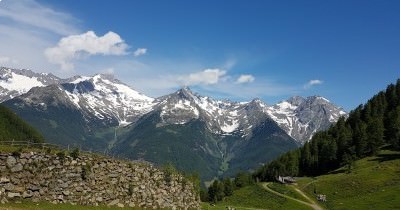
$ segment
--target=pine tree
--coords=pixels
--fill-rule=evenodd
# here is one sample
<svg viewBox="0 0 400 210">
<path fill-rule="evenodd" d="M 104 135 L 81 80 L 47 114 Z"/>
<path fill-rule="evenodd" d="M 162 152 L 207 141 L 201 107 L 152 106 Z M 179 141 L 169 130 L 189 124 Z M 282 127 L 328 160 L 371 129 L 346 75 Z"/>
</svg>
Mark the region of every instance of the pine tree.
<svg viewBox="0 0 400 210">
<path fill-rule="evenodd" d="M 230 178 L 225 178 L 223 181 L 224 188 L 224 192 L 225 196 L 231 196 L 233 193 L 234 187 L 232 182 Z"/>
<path fill-rule="evenodd" d="M 384 140 L 383 142 L 384 134 L 384 129 L 383 120 L 380 118 L 375 118 L 371 120 L 370 121 L 367 126 L 367 146 L 369 155 L 376 155 L 379 149 L 381 145 L 382 147 Z"/>
<path fill-rule="evenodd" d="M 400 149 L 400 106 L 399 106 L 394 110 L 389 113 L 389 116 L 391 116 L 387 119 L 385 137 L 388 143 L 392 144 L 394 148 L 399 149 Z"/>
</svg>

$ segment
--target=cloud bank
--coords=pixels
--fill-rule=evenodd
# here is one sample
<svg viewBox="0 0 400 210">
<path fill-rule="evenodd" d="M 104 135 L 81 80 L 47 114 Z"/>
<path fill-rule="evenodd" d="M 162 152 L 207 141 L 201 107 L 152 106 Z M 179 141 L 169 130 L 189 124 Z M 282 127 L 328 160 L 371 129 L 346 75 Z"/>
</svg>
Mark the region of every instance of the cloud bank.
<svg viewBox="0 0 400 210">
<path fill-rule="evenodd" d="M 97 36 L 93 31 L 89 31 L 82 34 L 77 35 L 73 35 L 62 38 L 55 47 L 47 48 L 45 51 L 45 55 L 49 62 L 60 65 L 63 70 L 73 70 L 74 68 L 73 60 L 77 59 L 85 55 L 94 55 L 98 54 L 103 55 L 123 55 L 127 54 L 128 45 L 123 41 L 119 35 L 111 31 L 107 33 L 103 36 Z"/>
<path fill-rule="evenodd" d="M 180 81 L 183 85 L 187 86 L 194 85 L 208 85 L 217 84 L 223 75 L 227 74 L 225 70 L 217 69 L 218 68 L 214 69 L 206 69 L 202 71 L 198 72 L 192 73 L 186 76 L 182 76 L 178 77 L 178 81 Z"/>
</svg>

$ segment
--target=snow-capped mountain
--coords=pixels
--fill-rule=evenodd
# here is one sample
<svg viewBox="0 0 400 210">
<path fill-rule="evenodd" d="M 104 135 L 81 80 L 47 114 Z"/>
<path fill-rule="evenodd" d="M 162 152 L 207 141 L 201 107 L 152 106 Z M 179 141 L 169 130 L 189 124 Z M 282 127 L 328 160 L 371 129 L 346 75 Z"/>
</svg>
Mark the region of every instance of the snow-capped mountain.
<svg viewBox="0 0 400 210">
<path fill-rule="evenodd" d="M 316 96 L 306 98 L 294 97 L 274 105 L 269 105 L 258 99 L 247 102 L 234 102 L 226 100 L 218 100 L 194 93 L 188 88 L 183 88 L 171 94 L 154 99 L 138 92 L 109 75 L 77 76 L 66 79 L 61 79 L 49 74 L 37 74 L 27 70 L 17 70 L 2 68 L 0 72 L 0 87 L 3 104 L 12 110 L 42 133 L 48 142 L 64 146 L 69 145 L 95 151 L 108 152 L 128 158 L 145 160 L 160 164 L 170 161 L 181 169 L 189 172 L 194 170 L 204 172 L 203 178 L 209 179 L 222 174 L 232 176 L 241 170 L 250 170 L 277 157 L 284 152 L 296 148 L 309 139 L 317 131 L 327 128 L 341 116 L 346 114 L 342 109 L 337 107 L 324 98 Z"/>
<path fill-rule="evenodd" d="M 273 120 L 293 138 L 299 141 L 304 142 L 310 139 L 315 132 L 327 129 L 333 123 L 337 122 L 338 119 L 343 116 L 347 116 L 347 113 L 341 108 L 336 106 L 326 99 L 319 96 L 312 96 L 305 98 L 297 96 L 281 102 L 273 106 L 267 107 L 266 111 Z"/>
<path fill-rule="evenodd" d="M 100 74 L 92 77 L 76 77 L 70 82 L 61 84 L 69 98 L 78 108 L 83 110 L 88 114 L 94 115 L 101 120 L 110 120 L 114 119 L 117 120 L 119 125 L 126 125 L 133 122 L 140 116 L 148 112 L 152 109 L 154 99 L 144 95 L 134 90 L 128 86 L 117 80 L 110 75 L 104 75 Z"/>
<path fill-rule="evenodd" d="M 297 96 L 281 102 L 275 105 L 268 105 L 259 99 L 255 99 L 249 102 L 234 102 L 226 100 L 216 100 L 209 97 L 196 94 L 186 87 L 179 90 L 174 93 L 154 99 L 137 92 L 112 76 L 99 74 L 91 77 L 77 76 L 66 79 L 61 79 L 51 74 L 35 73 L 29 70 L 21 70 L 0 68 L 0 101 L 4 101 L 28 92 L 33 87 L 42 87 L 56 84 L 65 96 L 75 107 L 82 112 L 88 122 L 94 119 L 110 125 L 126 125 L 136 121 L 145 114 L 154 111 L 159 111 L 162 120 L 158 126 L 173 124 L 184 124 L 194 119 L 201 119 L 213 133 L 223 135 L 239 135 L 244 138 L 251 137 L 253 128 L 264 122 L 265 118 L 271 118 L 290 136 L 298 142 L 303 143 L 311 138 L 314 133 L 327 128 L 333 123 L 346 114 L 342 109 L 336 106 L 323 97 L 315 96 L 304 98 Z M 40 88 L 34 91 L 36 95 L 41 95 Z M 38 101 L 37 103 L 46 105 L 45 103 Z"/>
<path fill-rule="evenodd" d="M 31 97 L 36 98 L 41 98 L 48 90 L 43 88 L 49 85 L 56 85 L 62 92 L 57 94 L 66 96 L 75 107 L 83 112 L 89 122 L 94 117 L 104 121 L 104 123 L 112 122 L 116 122 L 120 125 L 126 125 L 132 122 L 145 113 L 151 110 L 153 99 L 142 94 L 134 90 L 118 80 L 113 78 L 113 76 L 100 74 L 91 77 L 77 76 L 66 79 L 61 79 L 51 74 L 41 73 L 35 73 L 29 70 L 23 70 L 4 68 L 0 68 L 0 102 L 19 96 L 26 93 L 34 87 L 44 87 L 41 89 L 36 89 L 34 94 L 30 94 L 27 98 Z M 39 100 L 37 103 L 47 105 Z M 29 103 L 34 103 L 31 99 Z"/>
<path fill-rule="evenodd" d="M 61 79 L 51 74 L 43 73 L 36 73 L 29 70 L 21 69 L 22 70 L 0 67 L 0 102 L 2 102 L 20 95 L 29 91 L 33 87 L 40 87 L 49 85 L 54 84 L 58 84 L 61 80 Z"/>
<path fill-rule="evenodd" d="M 271 118 L 289 135 L 300 143 L 303 143 L 311 138 L 314 133 L 320 130 L 326 129 L 333 123 L 346 114 L 342 109 L 336 106 L 323 97 L 315 96 L 304 98 L 297 96 L 281 102 L 273 106 L 269 106 L 257 98 L 249 102 L 236 102 L 216 100 L 209 97 L 202 96 L 195 94 L 188 88 L 183 88 L 172 94 L 156 99 L 156 104 L 155 109 L 161 110 L 160 114 L 162 122 L 159 126 L 171 124 L 184 124 L 194 119 L 200 119 L 206 122 L 209 129 L 215 133 L 224 135 L 239 134 L 243 137 L 251 136 L 252 128 L 263 122 L 267 118 Z"/>
</svg>

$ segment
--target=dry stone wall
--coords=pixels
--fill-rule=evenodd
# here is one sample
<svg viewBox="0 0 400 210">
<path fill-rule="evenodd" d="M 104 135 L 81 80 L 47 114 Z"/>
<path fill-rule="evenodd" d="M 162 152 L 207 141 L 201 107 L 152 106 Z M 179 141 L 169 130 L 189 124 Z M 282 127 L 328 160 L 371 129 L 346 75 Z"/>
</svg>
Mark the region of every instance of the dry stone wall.
<svg viewBox="0 0 400 210">
<path fill-rule="evenodd" d="M 14 200 L 29 199 L 34 202 L 45 201 L 56 203 L 67 203 L 85 205 L 103 205 L 125 207 L 161 208 L 178 209 L 199 209 L 199 198 L 194 189 L 193 184 L 180 175 L 167 173 L 151 165 L 92 156 L 82 155 L 75 159 L 68 156 L 64 157 L 50 154 L 30 152 L 16 155 L 0 153 L 0 201 L 4 203 Z"/>
</svg>

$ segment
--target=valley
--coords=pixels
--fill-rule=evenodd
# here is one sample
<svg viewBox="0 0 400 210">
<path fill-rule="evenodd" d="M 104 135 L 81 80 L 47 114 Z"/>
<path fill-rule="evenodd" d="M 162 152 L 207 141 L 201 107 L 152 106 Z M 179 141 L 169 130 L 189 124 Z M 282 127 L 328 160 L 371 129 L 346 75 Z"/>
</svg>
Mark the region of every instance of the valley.
<svg viewBox="0 0 400 210">
<path fill-rule="evenodd" d="M 294 97 L 274 105 L 268 105 L 259 99 L 255 99 L 248 102 L 236 102 L 225 100 L 218 100 L 192 92 L 187 86 L 170 94 L 156 98 L 152 98 L 136 91 L 110 75 L 99 74 L 91 77 L 79 76 L 63 79 L 48 74 L 38 73 L 28 70 L 1 68 L 1 83 L 4 89 L 1 93 L 4 105 L 11 109 L 42 133 L 48 142 L 71 148 L 77 147 L 83 150 L 102 153 L 117 157 L 144 160 L 160 165 L 172 162 L 179 170 L 198 173 L 205 182 L 219 176 L 232 176 L 243 170 L 252 170 L 276 157 L 283 152 L 293 149 L 307 141 L 315 132 L 325 129 L 347 113 L 321 96 Z M 22 79 L 26 80 L 25 88 L 16 88 L 19 84 L 12 84 Z"/>
<path fill-rule="evenodd" d="M 0 0 L 0 210 L 115 210 L 119 209 L 212 210 L 400 210 L 400 1 L 393 0 L 379 1 L 329 1 L 311 0 L 259 1 L 171 0 L 167 1 L 115 0 L 82 1 L 75 0 Z"/>
</svg>

